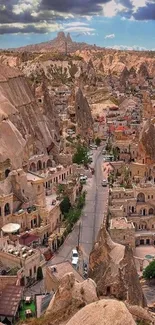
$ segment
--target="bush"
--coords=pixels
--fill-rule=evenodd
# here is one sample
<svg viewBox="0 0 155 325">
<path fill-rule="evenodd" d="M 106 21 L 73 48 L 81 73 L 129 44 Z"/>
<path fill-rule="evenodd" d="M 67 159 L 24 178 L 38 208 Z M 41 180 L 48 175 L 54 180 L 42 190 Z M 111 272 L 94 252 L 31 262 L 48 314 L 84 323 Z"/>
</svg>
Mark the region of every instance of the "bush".
<svg viewBox="0 0 155 325">
<path fill-rule="evenodd" d="M 66 196 L 66 198 L 65 196 L 63 200 L 60 204 L 60 209 L 62 213 L 63 214 L 64 214 L 68 213 L 71 207 L 71 204 L 68 196 Z"/>
<path fill-rule="evenodd" d="M 101 140 L 98 136 L 95 140 L 96 145 L 99 146 L 100 146 L 101 142 Z"/>
<path fill-rule="evenodd" d="M 43 275 L 42 268 L 39 266 L 37 270 L 37 281 L 41 281 L 43 279 Z"/>
<path fill-rule="evenodd" d="M 150 263 L 145 269 L 143 272 L 143 277 L 146 279 L 150 279 L 155 278 L 155 261 L 154 261 L 150 262 Z"/>
<path fill-rule="evenodd" d="M 78 145 L 75 153 L 73 157 L 73 163 L 77 163 L 79 165 L 83 163 L 84 165 L 89 163 L 88 151 L 87 147 L 80 145 Z"/>
</svg>

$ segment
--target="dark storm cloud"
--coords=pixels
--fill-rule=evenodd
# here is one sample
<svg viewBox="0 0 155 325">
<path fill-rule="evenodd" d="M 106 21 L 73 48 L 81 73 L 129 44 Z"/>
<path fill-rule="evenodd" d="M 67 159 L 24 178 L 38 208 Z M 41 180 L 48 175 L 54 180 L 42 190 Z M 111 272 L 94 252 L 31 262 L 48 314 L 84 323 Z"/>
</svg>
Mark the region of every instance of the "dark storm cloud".
<svg viewBox="0 0 155 325">
<path fill-rule="evenodd" d="M 131 0 L 118 0 L 118 3 L 122 4 L 124 7 L 131 9 L 133 8 L 133 4 L 132 4 Z"/>
<path fill-rule="evenodd" d="M 40 27 L 39 29 L 35 27 L 36 26 L 29 24 L 31 25 L 28 25 L 21 29 L 22 28 L 11 26 L 5 26 L 7 27 L 0 26 L 0 34 L 8 34 L 25 33 L 43 33 L 43 34 L 47 32 L 47 28 L 45 27 Z"/>
<path fill-rule="evenodd" d="M 133 17 L 137 20 L 155 20 L 155 3 L 150 3 L 149 5 L 148 3 L 146 7 L 142 7 L 138 9 L 138 10 L 134 15 L 133 13 Z"/>
<path fill-rule="evenodd" d="M 21 2 L 23 4 L 25 0 L 0 0 L 0 34 L 11 33 L 29 33 L 33 32 L 38 33 L 43 33 L 48 32 L 48 24 L 57 23 L 62 23 L 65 18 L 64 18 L 62 14 L 72 14 L 75 16 L 94 15 L 98 14 L 103 15 L 102 5 L 110 2 L 112 0 L 41 0 L 37 7 L 33 1 L 30 2 L 31 6 L 25 7 L 22 12 Z M 132 0 L 115 0 L 116 3 L 121 4 L 125 7 L 125 10 L 117 13 L 119 15 L 125 17 L 129 19 L 133 16 L 136 20 L 155 20 L 155 1 L 153 0 L 144 7 L 140 7 L 135 13 L 133 5 Z M 21 8 L 21 12 L 17 12 L 18 7 Z M 16 13 L 14 11 L 14 7 L 16 4 Z M 24 23 L 24 28 L 20 28 Z M 17 24 L 21 24 L 19 28 Z M 25 5 L 28 3 L 26 1 Z"/>
<path fill-rule="evenodd" d="M 60 12 L 84 15 L 99 13 L 102 11 L 102 7 L 100 6 L 111 1 L 109 0 L 62 0 L 42 0 L 40 6 L 41 9 L 44 10 L 54 10 Z"/>
</svg>

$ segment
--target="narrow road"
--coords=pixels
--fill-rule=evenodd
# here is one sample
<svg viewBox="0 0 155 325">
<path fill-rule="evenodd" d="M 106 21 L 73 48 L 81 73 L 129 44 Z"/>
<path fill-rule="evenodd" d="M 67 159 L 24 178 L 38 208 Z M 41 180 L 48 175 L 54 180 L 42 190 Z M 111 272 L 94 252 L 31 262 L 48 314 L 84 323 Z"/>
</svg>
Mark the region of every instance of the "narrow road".
<svg viewBox="0 0 155 325">
<path fill-rule="evenodd" d="M 73 230 L 66 239 L 64 243 L 56 254 L 53 259 L 48 262 L 47 261 L 47 265 L 53 265 L 62 262 L 66 260 L 71 260 L 71 255 L 72 249 L 78 245 L 79 227 L 80 229 L 80 247 L 82 248 L 84 261 L 88 263 L 89 259 L 89 255 L 92 249 L 95 240 L 96 240 L 98 232 L 103 221 L 104 213 L 106 211 L 106 207 L 108 196 L 108 187 L 102 187 L 101 184 L 102 179 L 107 177 L 105 176 L 102 171 L 103 157 L 101 153 L 101 147 L 99 150 L 95 150 L 93 157 L 93 165 L 95 169 L 95 174 L 92 178 L 87 180 L 86 190 L 87 192 L 86 199 L 86 203 L 81 217 L 79 221 L 75 226 Z M 45 292 L 44 283 L 44 279 L 30 288 L 25 289 L 25 295 L 29 295 L 38 293 Z M 45 271 L 45 268 L 42 270 Z"/>
<path fill-rule="evenodd" d="M 61 247 L 58 252 L 52 260 L 48 262 L 48 265 L 59 263 L 66 260 L 70 259 L 72 250 L 74 248 L 78 245 L 78 241 L 79 231 L 80 229 L 80 240 L 79 242 L 83 252 L 83 257 L 86 262 L 88 262 L 90 252 L 97 237 L 98 232 L 103 221 L 104 213 L 106 210 L 107 201 L 108 197 L 108 187 L 102 187 L 101 182 L 104 177 L 102 170 L 103 158 L 102 153 L 101 155 L 101 149 L 94 152 L 94 161 L 95 175 L 90 179 L 86 182 L 88 183 L 86 187 L 87 192 L 86 199 L 86 203 L 81 217 L 79 221 L 75 226 L 72 232 L 66 239 L 64 243 Z"/>
</svg>

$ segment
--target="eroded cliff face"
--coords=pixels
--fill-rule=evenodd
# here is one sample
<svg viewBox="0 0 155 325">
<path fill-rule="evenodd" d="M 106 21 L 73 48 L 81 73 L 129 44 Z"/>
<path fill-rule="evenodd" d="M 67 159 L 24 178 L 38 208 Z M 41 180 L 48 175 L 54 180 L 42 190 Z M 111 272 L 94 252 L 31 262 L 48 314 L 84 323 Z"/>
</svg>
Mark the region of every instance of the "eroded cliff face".
<svg viewBox="0 0 155 325">
<path fill-rule="evenodd" d="M 90 255 L 89 276 L 96 282 L 98 290 L 100 295 L 106 296 L 112 296 L 120 300 L 127 301 L 129 304 L 134 305 L 144 306 L 146 305 L 144 297 L 139 280 L 132 252 L 130 248 L 113 242 L 111 239 L 104 226 L 103 226 L 99 233 L 97 242 L 94 247 Z"/>
<path fill-rule="evenodd" d="M 155 118 L 151 119 L 149 119 L 145 122 L 142 130 L 140 134 L 139 143 L 139 151 L 141 155 L 142 155 L 149 160 L 150 160 L 150 163 L 155 161 Z M 147 162 L 149 162 L 148 160 Z"/>
<path fill-rule="evenodd" d="M 26 79 L 21 72 L 13 68 L 4 65 L 0 65 L 0 140 L 0 159 L 3 161 L 10 157 L 12 168 L 17 168 L 22 167 L 23 160 L 27 160 L 31 155 L 39 153 L 45 153 L 54 151 L 55 155 L 58 153 L 59 147 L 58 143 L 59 139 L 59 120 L 51 101 L 48 95 L 48 91 L 44 88 L 42 94 L 42 105 L 39 105 L 36 100 Z"/>
<path fill-rule="evenodd" d="M 93 120 L 90 107 L 86 98 L 87 97 L 84 97 L 82 92 L 80 88 L 76 88 L 75 93 L 75 110 L 76 120 L 78 128 L 78 134 L 79 134 L 87 141 L 93 138 Z"/>
</svg>

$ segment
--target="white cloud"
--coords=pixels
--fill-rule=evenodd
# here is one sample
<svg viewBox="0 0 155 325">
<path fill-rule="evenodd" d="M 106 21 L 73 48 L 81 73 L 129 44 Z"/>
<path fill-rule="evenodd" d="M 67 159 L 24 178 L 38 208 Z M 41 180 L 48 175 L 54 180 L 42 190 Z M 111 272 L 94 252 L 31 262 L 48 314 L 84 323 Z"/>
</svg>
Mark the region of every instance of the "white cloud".
<svg viewBox="0 0 155 325">
<path fill-rule="evenodd" d="M 19 14 L 24 13 L 26 11 L 30 11 L 34 12 L 33 11 L 35 12 L 37 9 L 41 1 L 42 0 L 20 0 L 18 4 L 19 5 L 14 5 L 13 8 L 13 12 L 18 15 Z"/>
<path fill-rule="evenodd" d="M 148 49 L 144 47 L 141 47 L 136 45 L 132 46 L 124 45 L 115 45 L 107 48 L 111 48 L 117 50 L 129 50 L 134 51 L 132 50 L 137 51 L 148 51 Z"/>
<path fill-rule="evenodd" d="M 45 21 L 42 22 L 26 24 L 22 23 L 14 23 L 4 24 L 0 24 L 0 27 L 2 27 L 7 30 L 7 29 L 11 28 L 13 28 L 11 29 L 16 28 L 22 31 L 23 30 L 28 28 L 35 27 L 33 28 L 37 30 L 44 29 L 45 29 L 46 32 L 51 32 L 60 31 L 58 30 L 62 29 L 62 25 L 61 25 L 57 23 L 52 23 L 50 24 Z M 27 32 L 30 33 L 30 32 L 31 31 Z"/>
<path fill-rule="evenodd" d="M 116 16 L 117 13 L 120 12 L 126 11 L 126 8 L 122 5 L 118 3 L 114 0 L 109 1 L 111 2 L 105 3 L 106 4 L 102 5 L 103 11 L 105 17 L 110 17 L 108 18 Z"/>
<path fill-rule="evenodd" d="M 69 27 L 75 27 L 84 26 L 88 26 L 88 23 L 80 22 L 79 21 L 75 22 L 65 23 L 64 26 Z"/>
<path fill-rule="evenodd" d="M 115 34 L 108 34 L 110 35 L 106 35 L 105 38 L 106 39 L 111 39 L 115 38 Z"/>
<path fill-rule="evenodd" d="M 143 7 L 145 7 L 147 5 L 148 1 L 149 0 L 131 0 L 132 3 L 134 7 L 134 12 L 137 12 L 138 8 Z"/>
<path fill-rule="evenodd" d="M 95 30 L 94 28 L 90 28 L 88 23 L 83 22 L 79 21 L 76 21 L 72 22 L 63 24 L 63 29 L 65 32 L 69 32 L 78 33 L 86 35 L 95 35 Z"/>
<path fill-rule="evenodd" d="M 73 26 L 71 27 L 65 28 L 64 31 L 67 32 L 73 32 L 84 33 L 88 33 L 95 32 L 95 29 L 93 28 L 82 26 L 75 26 L 77 27 Z"/>
</svg>

